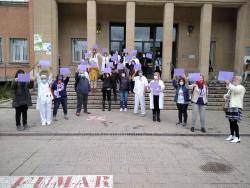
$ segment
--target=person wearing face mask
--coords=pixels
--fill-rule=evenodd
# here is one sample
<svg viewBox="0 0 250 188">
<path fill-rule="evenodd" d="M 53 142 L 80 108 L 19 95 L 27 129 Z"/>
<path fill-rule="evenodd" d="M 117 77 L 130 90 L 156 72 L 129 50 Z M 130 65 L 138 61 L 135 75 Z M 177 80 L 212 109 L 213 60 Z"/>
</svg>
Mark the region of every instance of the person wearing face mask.
<svg viewBox="0 0 250 188">
<path fill-rule="evenodd" d="M 88 111 L 87 107 L 88 99 L 89 92 L 91 91 L 89 79 L 88 74 L 86 71 L 79 71 L 81 72 L 76 72 L 75 79 L 75 90 L 77 94 L 77 103 L 76 116 L 80 116 L 81 110 L 83 105 L 85 115 L 86 114 L 91 114 Z"/>
<path fill-rule="evenodd" d="M 150 95 L 149 93 L 150 101 L 150 109 L 152 110 L 153 116 L 153 121 L 156 121 L 161 122 L 160 115 L 160 110 L 163 109 L 164 105 L 164 91 L 165 87 L 164 83 L 160 78 L 160 76 L 158 72 L 154 73 L 154 80 L 151 81 L 149 85 Z"/>
<path fill-rule="evenodd" d="M 226 82 L 226 86 L 228 90 L 228 93 L 223 97 L 226 98 L 229 100 L 228 107 L 226 111 L 226 118 L 228 118 L 230 125 L 230 133 L 231 133 L 227 139 L 226 137 L 226 141 L 230 141 L 232 143 L 239 143 L 240 141 L 239 128 L 238 124 L 242 119 L 243 101 L 246 90 L 242 84 L 241 86 L 242 78 L 239 76 L 235 76 L 233 83 L 230 83 L 230 81 L 224 81 Z"/>
<path fill-rule="evenodd" d="M 112 68 L 111 76 L 112 84 L 112 88 L 111 89 L 113 90 L 114 100 L 116 103 L 117 99 L 117 85 L 119 77 L 118 71 L 114 68 Z"/>
<path fill-rule="evenodd" d="M 53 120 L 56 121 L 57 121 L 56 117 L 58 109 L 59 109 L 60 105 L 61 104 L 62 104 L 64 115 L 64 119 L 67 120 L 68 120 L 67 111 L 67 86 L 70 78 L 68 75 L 65 80 L 62 75 L 58 75 L 56 79 L 53 83 L 51 88 L 54 96 L 54 103 L 53 116 Z"/>
<path fill-rule="evenodd" d="M 93 49 L 92 52 L 91 58 L 89 59 L 90 65 L 89 69 L 89 73 L 91 88 L 92 92 L 96 92 L 97 90 L 97 83 L 99 75 L 99 69 L 98 58 L 99 54 L 98 54 L 96 49 Z M 94 65 L 96 66 L 93 66 Z"/>
<path fill-rule="evenodd" d="M 52 117 L 51 109 L 52 105 L 53 95 L 51 91 L 50 85 L 52 81 L 52 75 L 49 71 L 45 70 L 40 70 L 36 77 L 38 85 L 38 93 L 36 109 L 40 110 L 40 114 L 42 126 L 44 126 L 47 124 L 49 127 L 51 124 L 51 115 Z M 51 72 L 51 66 L 50 68 L 50 72 Z"/>
<path fill-rule="evenodd" d="M 13 99 L 12 101 L 12 105 L 15 109 L 16 115 L 15 113 L 16 125 L 17 131 L 27 130 L 28 128 L 27 119 L 27 115 L 28 107 L 31 106 L 32 106 L 31 96 L 29 90 L 30 88 L 31 90 L 34 86 L 34 80 L 30 78 L 30 82 L 19 82 L 18 79 L 18 74 L 22 74 L 26 73 L 21 69 L 17 71 L 15 75 L 15 79 L 12 81 L 11 86 Z M 22 115 L 23 129 L 21 126 L 21 117 Z"/>
<path fill-rule="evenodd" d="M 109 63 L 110 55 L 106 52 L 105 51 L 102 57 L 102 70 L 101 70 L 103 74 L 105 68 L 107 67 Z"/>
<path fill-rule="evenodd" d="M 205 133 L 206 132 L 205 125 L 205 113 L 206 107 L 208 100 L 208 87 L 205 81 L 204 80 L 204 76 L 201 76 L 199 81 L 196 81 L 196 83 L 188 86 L 190 87 L 188 88 L 192 89 L 193 92 L 192 93 L 191 102 L 193 103 L 192 108 L 192 123 L 191 132 L 194 132 L 194 129 L 197 117 L 197 113 L 199 113 L 200 116 L 201 132 Z"/>
<path fill-rule="evenodd" d="M 175 89 L 176 89 L 176 93 L 174 99 L 174 100 L 176 103 L 178 111 L 178 115 L 179 121 L 175 124 L 178 125 L 182 124 L 182 126 L 186 126 L 187 124 L 187 120 L 188 116 L 187 114 L 188 104 L 190 99 L 189 98 L 189 91 L 187 87 L 185 85 L 186 82 L 185 79 L 181 77 L 177 82 L 174 78 L 172 83 Z M 184 121 L 182 121 L 182 118 L 184 118 Z"/>
<path fill-rule="evenodd" d="M 111 111 L 111 93 L 112 83 L 112 79 L 109 73 L 105 73 L 99 78 L 103 81 L 102 90 L 103 95 L 102 106 L 103 106 L 102 110 L 105 111 L 105 104 L 107 98 L 108 101 L 108 111 Z"/>
<path fill-rule="evenodd" d="M 148 81 L 146 77 L 144 75 L 143 77 L 143 72 L 141 70 L 136 73 L 137 74 L 138 72 L 138 76 L 132 77 L 132 78 L 134 82 L 134 88 L 133 90 L 135 99 L 134 97 L 134 102 L 135 100 L 134 109 L 134 114 L 137 115 L 138 113 L 139 103 L 141 106 L 141 116 L 145 116 L 146 115 L 145 106 L 145 93 L 148 85 Z"/>
<path fill-rule="evenodd" d="M 130 89 L 130 81 L 128 77 L 127 77 L 125 72 L 123 72 L 122 71 L 121 76 L 119 79 L 119 86 L 120 102 L 120 111 L 125 111 L 126 113 L 127 109 L 127 104 L 128 96 Z"/>
<path fill-rule="evenodd" d="M 147 74 L 148 70 L 148 60 L 150 59 L 146 58 L 146 56 L 143 52 L 142 59 L 141 57 L 140 62 L 142 66 L 143 75 L 147 76 L 148 72 Z"/>
</svg>

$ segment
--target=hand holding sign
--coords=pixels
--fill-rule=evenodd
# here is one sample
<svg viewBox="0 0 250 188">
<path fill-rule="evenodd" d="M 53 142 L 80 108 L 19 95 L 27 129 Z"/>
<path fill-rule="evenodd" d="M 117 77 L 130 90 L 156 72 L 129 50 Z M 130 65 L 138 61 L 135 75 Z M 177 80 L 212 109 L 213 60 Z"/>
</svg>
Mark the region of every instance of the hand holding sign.
<svg viewBox="0 0 250 188">
<path fill-rule="evenodd" d="M 201 77 L 200 73 L 189 73 L 188 75 L 189 81 L 196 81 L 200 80 L 200 75 Z"/>
<path fill-rule="evenodd" d="M 158 82 L 154 81 L 153 80 L 150 84 L 150 88 L 153 90 L 159 89 L 160 86 Z"/>
<path fill-rule="evenodd" d="M 183 76 L 184 74 L 184 69 L 179 68 L 175 68 L 177 69 L 174 69 L 174 76 Z"/>
<path fill-rule="evenodd" d="M 234 72 L 220 71 L 219 73 L 218 80 L 220 81 L 224 81 L 229 80 L 227 81 L 232 81 L 234 74 Z"/>
<path fill-rule="evenodd" d="M 152 59 L 152 54 L 150 53 L 146 53 L 146 58 L 151 59 Z"/>
<path fill-rule="evenodd" d="M 87 70 L 87 66 L 85 65 L 80 64 L 79 66 L 78 64 L 78 70 L 81 71 L 86 71 Z"/>
<path fill-rule="evenodd" d="M 46 68 L 50 66 L 51 64 L 52 63 L 48 60 L 41 60 L 40 59 L 39 64 L 42 68 Z"/>
<path fill-rule="evenodd" d="M 109 67 L 104 69 L 104 73 L 111 73 L 111 68 Z"/>
<path fill-rule="evenodd" d="M 119 63 L 117 66 L 117 70 L 123 70 L 124 68 L 124 64 L 123 63 Z"/>
<path fill-rule="evenodd" d="M 70 69 L 68 68 L 60 68 L 60 75 L 69 75 L 70 73 Z"/>
<path fill-rule="evenodd" d="M 135 66 L 135 70 L 140 71 L 141 69 L 141 64 L 135 64 L 134 68 Z"/>
<path fill-rule="evenodd" d="M 18 74 L 18 82 L 30 82 L 30 75 L 28 74 Z"/>
</svg>

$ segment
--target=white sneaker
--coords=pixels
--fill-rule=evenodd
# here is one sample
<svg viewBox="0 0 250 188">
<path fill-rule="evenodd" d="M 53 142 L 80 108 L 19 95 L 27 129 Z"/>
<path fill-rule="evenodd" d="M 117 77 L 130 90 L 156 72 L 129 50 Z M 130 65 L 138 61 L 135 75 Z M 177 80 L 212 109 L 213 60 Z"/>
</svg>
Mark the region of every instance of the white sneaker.
<svg viewBox="0 0 250 188">
<path fill-rule="evenodd" d="M 235 138 L 235 136 L 231 135 L 224 140 L 229 141 L 236 139 Z"/>
<path fill-rule="evenodd" d="M 236 137 L 231 141 L 229 142 L 232 143 L 239 143 L 240 142 L 240 138 Z"/>
<path fill-rule="evenodd" d="M 42 122 L 42 126 L 45 126 L 46 124 L 46 122 Z"/>
<path fill-rule="evenodd" d="M 51 124 L 50 120 L 49 122 L 48 120 L 47 125 L 50 126 Z"/>
<path fill-rule="evenodd" d="M 124 110 L 126 113 L 127 109 L 127 108 L 125 108 Z"/>
<path fill-rule="evenodd" d="M 120 112 L 124 111 L 122 110 L 124 109 L 120 108 Z"/>
</svg>

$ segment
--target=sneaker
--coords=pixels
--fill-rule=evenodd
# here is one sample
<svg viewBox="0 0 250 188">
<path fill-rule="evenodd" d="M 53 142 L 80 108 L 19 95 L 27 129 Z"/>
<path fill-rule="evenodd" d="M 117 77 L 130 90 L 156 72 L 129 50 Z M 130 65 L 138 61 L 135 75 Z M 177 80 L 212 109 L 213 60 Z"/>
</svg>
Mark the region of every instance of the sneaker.
<svg viewBox="0 0 250 188">
<path fill-rule="evenodd" d="M 90 112 L 86 111 L 83 113 L 88 114 L 92 114 Z"/>
<path fill-rule="evenodd" d="M 145 117 L 147 115 L 145 114 L 140 114 L 140 117 Z"/>
<path fill-rule="evenodd" d="M 28 130 L 29 128 L 30 127 L 26 124 L 24 125 L 23 126 L 23 130 Z"/>
<path fill-rule="evenodd" d="M 182 125 L 184 128 L 187 124 L 188 123 L 183 123 Z"/>
<path fill-rule="evenodd" d="M 46 122 L 42 122 L 42 126 L 45 126 L 46 124 Z"/>
<path fill-rule="evenodd" d="M 55 115 L 53 118 L 53 121 L 58 121 Z"/>
<path fill-rule="evenodd" d="M 64 115 L 64 119 L 67 120 L 68 120 L 68 116 L 66 115 Z"/>
<path fill-rule="evenodd" d="M 124 109 L 120 108 L 120 112 L 124 111 L 122 110 Z"/>
<path fill-rule="evenodd" d="M 178 125 L 182 124 L 182 122 L 177 122 L 176 125 Z"/>
<path fill-rule="evenodd" d="M 231 143 L 240 143 L 240 138 L 236 137 L 234 139 L 229 142 Z"/>
<path fill-rule="evenodd" d="M 232 135 L 231 135 L 224 140 L 228 141 L 231 141 L 235 139 L 236 138 Z"/>
<path fill-rule="evenodd" d="M 194 132 L 194 127 L 191 127 L 191 132 Z"/>
<path fill-rule="evenodd" d="M 138 115 L 139 114 L 134 112 L 134 115 Z"/>
<path fill-rule="evenodd" d="M 125 113 L 127 110 L 127 108 L 124 108 Z"/>
<path fill-rule="evenodd" d="M 205 128 L 201 128 L 201 132 L 205 133 L 206 131 L 206 129 Z"/>
<path fill-rule="evenodd" d="M 51 124 L 50 120 L 49 122 L 48 120 L 47 125 L 50 126 Z"/>
<path fill-rule="evenodd" d="M 17 126 L 17 131 L 23 131 L 23 128 L 21 126 Z"/>
<path fill-rule="evenodd" d="M 77 111 L 76 116 L 80 116 L 80 112 L 79 114 Z"/>
</svg>

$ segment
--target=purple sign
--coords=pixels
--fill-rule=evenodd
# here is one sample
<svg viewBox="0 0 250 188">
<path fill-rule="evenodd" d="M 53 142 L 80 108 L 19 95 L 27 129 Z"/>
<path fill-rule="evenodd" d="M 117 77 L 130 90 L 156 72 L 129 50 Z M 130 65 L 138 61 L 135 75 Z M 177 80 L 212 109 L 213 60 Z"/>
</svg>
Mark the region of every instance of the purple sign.
<svg viewBox="0 0 250 188">
<path fill-rule="evenodd" d="M 104 73 L 111 73 L 111 68 L 109 67 L 104 69 Z"/>
<path fill-rule="evenodd" d="M 68 68 L 60 68 L 60 75 L 66 75 L 70 74 L 70 69 Z"/>
<path fill-rule="evenodd" d="M 124 68 L 124 64 L 123 63 L 119 63 L 117 66 L 117 70 L 123 70 Z"/>
<path fill-rule="evenodd" d="M 150 88 L 154 90 L 158 89 L 160 86 L 158 82 L 154 81 L 150 82 Z"/>
<path fill-rule="evenodd" d="M 218 76 L 218 80 L 221 81 L 229 80 L 229 81 L 233 80 L 234 72 L 220 71 Z"/>
<path fill-rule="evenodd" d="M 189 73 L 188 75 L 189 81 L 196 81 L 200 80 L 200 75 L 201 77 L 200 73 Z"/>
<path fill-rule="evenodd" d="M 113 67 L 114 63 L 113 65 L 113 62 L 110 62 L 106 65 L 109 67 Z"/>
<path fill-rule="evenodd" d="M 132 56 L 127 55 L 125 59 L 126 59 L 127 62 L 131 60 L 132 60 Z"/>
<path fill-rule="evenodd" d="M 95 49 L 99 48 L 98 47 L 97 43 L 96 45 L 95 43 L 92 48 Z"/>
<path fill-rule="evenodd" d="M 117 54 L 113 54 L 115 55 L 111 56 L 111 61 L 115 62 L 118 61 L 118 55 Z"/>
<path fill-rule="evenodd" d="M 126 48 L 122 51 L 124 51 L 124 53 L 128 53 L 128 49 Z"/>
<path fill-rule="evenodd" d="M 90 58 L 91 57 L 91 53 L 89 52 L 85 52 L 87 53 L 84 53 L 85 58 Z"/>
<path fill-rule="evenodd" d="M 141 69 L 141 64 L 135 64 L 134 68 L 136 68 L 134 69 L 140 71 Z"/>
<path fill-rule="evenodd" d="M 146 58 L 151 59 L 152 59 L 152 54 L 150 53 L 146 53 Z"/>
<path fill-rule="evenodd" d="M 81 61 L 82 66 L 83 65 L 87 65 L 88 63 L 88 61 L 83 59 Z"/>
<path fill-rule="evenodd" d="M 51 64 L 52 63 L 48 60 L 40 60 L 39 63 L 40 66 L 45 67 L 49 67 Z"/>
<path fill-rule="evenodd" d="M 102 51 L 103 54 L 108 52 L 107 48 L 103 48 Z"/>
<path fill-rule="evenodd" d="M 78 64 L 78 70 L 81 71 L 86 71 L 87 70 L 87 66 L 85 65 L 80 64 L 79 66 Z"/>
<path fill-rule="evenodd" d="M 92 68 L 97 67 L 97 63 L 93 61 L 92 60 L 91 65 Z"/>
<path fill-rule="evenodd" d="M 132 54 L 131 52 L 132 56 L 136 56 L 137 54 L 137 50 L 132 50 Z"/>
<path fill-rule="evenodd" d="M 30 75 L 28 74 L 18 74 L 18 81 L 21 82 L 30 82 Z"/>
<path fill-rule="evenodd" d="M 174 69 L 174 75 L 177 76 L 183 76 L 184 74 L 184 69 L 179 68 L 175 68 L 177 69 Z"/>
</svg>

